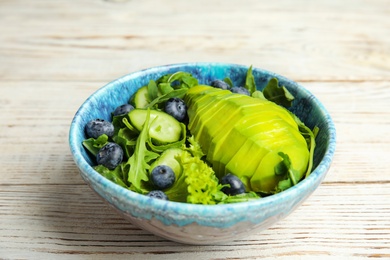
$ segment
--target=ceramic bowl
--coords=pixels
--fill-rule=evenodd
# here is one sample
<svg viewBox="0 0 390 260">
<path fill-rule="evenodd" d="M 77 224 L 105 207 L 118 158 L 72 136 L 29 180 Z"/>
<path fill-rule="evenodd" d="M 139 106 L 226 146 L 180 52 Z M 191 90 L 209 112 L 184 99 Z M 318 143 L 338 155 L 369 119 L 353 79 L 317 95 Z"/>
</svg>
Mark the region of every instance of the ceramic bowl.
<svg viewBox="0 0 390 260">
<path fill-rule="evenodd" d="M 318 99 L 306 89 L 297 83 L 277 74 L 253 67 L 253 74 L 258 88 L 262 89 L 271 77 L 276 77 L 296 98 L 291 109 L 310 129 L 317 125 L 320 129 L 316 139 L 317 144 L 314 156 L 314 169 L 310 176 L 293 187 L 278 194 L 252 201 L 232 204 L 216 205 L 197 205 L 153 199 L 128 190 L 117 185 L 103 177 L 92 168 L 93 162 L 81 144 L 85 138 L 84 127 L 89 120 L 99 118 L 110 120 L 111 113 L 117 106 L 127 102 L 137 89 L 145 85 L 152 79 L 156 79 L 163 75 L 180 71 L 185 71 L 190 73 L 198 79 L 200 83 L 209 83 L 211 79 L 229 77 L 237 85 L 243 85 L 248 66 L 232 64 L 210 63 L 187 63 L 155 67 L 131 73 L 109 83 L 95 92 L 84 102 L 76 113 L 70 127 L 69 138 L 70 148 L 75 162 L 85 182 L 110 205 L 118 211 L 135 225 L 156 235 L 170 240 L 188 244 L 203 244 L 210 245 L 239 239 L 255 232 L 259 232 L 269 227 L 287 216 L 308 198 L 323 180 L 331 164 L 335 149 L 336 137 L 335 128 L 330 115 Z"/>
</svg>

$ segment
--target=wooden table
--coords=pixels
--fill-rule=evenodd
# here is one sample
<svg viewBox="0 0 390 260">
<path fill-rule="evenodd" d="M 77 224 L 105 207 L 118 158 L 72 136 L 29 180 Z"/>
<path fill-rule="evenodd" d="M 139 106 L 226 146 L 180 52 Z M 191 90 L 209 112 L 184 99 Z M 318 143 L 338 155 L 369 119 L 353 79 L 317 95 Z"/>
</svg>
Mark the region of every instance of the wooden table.
<svg viewBox="0 0 390 260">
<path fill-rule="evenodd" d="M 390 258 L 390 14 L 390 3 L 386 0 L 305 1 L 209 0 L 188 1 L 166 0 L 120 1 L 2 0 L 0 7 L 0 258 L 5 259 L 282 259 L 329 259 Z M 304 85 L 322 101 L 331 114 L 337 127 L 338 143 L 333 165 L 324 182 L 306 202 L 290 216 L 266 231 L 245 238 L 218 246 L 187 246 L 164 240 L 138 228 L 127 222 L 114 212 L 83 182 L 71 157 L 68 145 L 68 129 L 75 111 L 90 94 L 110 81 L 125 74 L 153 66 L 191 61 L 209 61 L 237 63 L 267 69 L 286 76 Z"/>
</svg>

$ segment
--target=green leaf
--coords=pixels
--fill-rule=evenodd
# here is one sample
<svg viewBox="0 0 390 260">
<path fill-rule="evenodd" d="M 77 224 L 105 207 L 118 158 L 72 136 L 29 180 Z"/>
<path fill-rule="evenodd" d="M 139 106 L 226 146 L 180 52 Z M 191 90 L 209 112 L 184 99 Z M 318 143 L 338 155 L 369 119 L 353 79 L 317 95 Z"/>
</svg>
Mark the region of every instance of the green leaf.
<svg viewBox="0 0 390 260">
<path fill-rule="evenodd" d="M 268 100 L 285 107 L 290 107 L 292 106 L 292 102 L 294 99 L 293 95 L 283 86 L 279 87 L 277 78 L 272 78 L 268 83 L 264 89 L 263 92 L 264 97 Z"/>
<path fill-rule="evenodd" d="M 128 182 L 131 183 L 131 189 L 132 189 L 138 192 L 143 193 L 148 192 L 143 189 L 142 181 L 147 182 L 149 179 L 147 170 L 150 168 L 149 162 L 157 158 L 159 154 L 148 150 L 146 146 L 146 142 L 148 138 L 149 127 L 150 115 L 150 110 L 148 109 L 147 116 L 142 130 L 140 134 L 137 139 L 135 150 L 133 154 L 129 159 L 127 163 L 126 170 L 129 168 L 128 178 Z"/>
<path fill-rule="evenodd" d="M 294 119 L 298 126 L 298 128 L 302 136 L 305 138 L 309 152 L 309 162 L 305 177 L 309 176 L 312 170 L 314 157 L 314 152 L 316 145 L 316 143 L 315 138 L 320 130 L 316 125 L 312 130 L 303 123 L 296 115 L 289 111 L 290 114 Z"/>
<path fill-rule="evenodd" d="M 128 128 L 131 132 L 136 133 L 138 133 L 137 129 L 131 124 L 129 119 L 128 117 L 124 117 L 123 119 L 122 117 L 122 122 L 124 126 Z"/>
<path fill-rule="evenodd" d="M 222 80 L 226 83 L 232 88 L 234 85 L 230 78 L 227 77 Z"/>
<path fill-rule="evenodd" d="M 184 96 L 188 89 L 175 89 L 177 90 L 173 90 L 170 92 L 158 97 L 148 104 L 147 108 L 152 108 L 159 104 L 167 101 L 171 98 L 176 97 L 182 98 Z"/>
<path fill-rule="evenodd" d="M 138 135 L 135 132 L 131 131 L 126 127 L 119 129 L 119 130 L 117 134 L 113 136 L 113 141 L 122 147 L 123 150 L 125 154 L 126 158 L 128 158 L 133 154 L 135 147 Z"/>
<path fill-rule="evenodd" d="M 275 174 L 277 175 L 286 174 L 286 179 L 279 182 L 277 186 L 276 191 L 279 192 L 291 187 L 297 184 L 300 180 L 300 173 L 296 170 L 294 169 L 290 159 L 288 155 L 282 152 L 277 153 L 282 159 L 281 163 L 278 164 L 275 168 Z M 280 165 L 284 163 L 284 166 Z"/>
<path fill-rule="evenodd" d="M 147 84 L 148 94 L 149 100 L 155 100 L 153 99 L 157 98 L 158 94 L 158 90 L 156 82 L 154 80 L 150 80 L 148 86 Z"/>
<path fill-rule="evenodd" d="M 179 71 L 172 74 L 168 74 L 163 76 L 159 78 L 156 82 L 159 87 L 163 84 L 166 86 L 168 85 L 175 89 L 186 88 L 190 88 L 190 87 L 198 85 L 198 80 L 189 73 L 187 72 Z"/>
<path fill-rule="evenodd" d="M 113 182 L 125 188 L 128 188 L 128 186 L 124 181 L 122 170 L 122 168 L 120 165 L 115 168 L 116 169 L 110 170 L 102 165 L 98 165 L 93 168 L 103 176 Z"/>
<path fill-rule="evenodd" d="M 265 101 L 266 97 L 265 99 L 264 95 L 261 91 L 257 90 L 254 92 L 253 92 L 251 96 L 254 98 L 264 99 Z"/>
<path fill-rule="evenodd" d="M 261 198 L 258 194 L 252 191 L 250 192 L 244 193 L 232 196 L 231 196 L 224 194 L 221 197 L 221 194 L 216 194 L 218 195 L 213 197 L 217 202 L 218 200 L 218 204 L 222 204 L 235 203 L 244 202 L 252 200 L 256 200 L 260 198 Z"/>
<path fill-rule="evenodd" d="M 187 76 L 182 78 L 182 83 L 183 81 L 184 86 L 181 87 L 185 87 L 190 88 L 199 84 L 197 79 L 193 77 L 190 75 L 191 76 Z"/>
<path fill-rule="evenodd" d="M 172 83 L 176 81 L 179 81 L 179 84 L 185 83 L 187 86 L 185 87 L 190 87 L 194 85 L 198 85 L 198 80 L 191 75 L 191 74 L 186 72 L 178 71 L 178 72 L 171 74 L 167 81 L 168 83 Z"/>
<path fill-rule="evenodd" d="M 256 86 L 254 77 L 252 73 L 252 66 L 250 66 L 250 67 L 247 71 L 245 83 L 245 87 L 250 93 L 251 94 L 255 92 L 256 90 Z"/>
<path fill-rule="evenodd" d="M 174 88 L 172 88 L 170 83 L 160 83 L 158 86 L 158 88 L 162 94 L 162 95 L 167 94 L 174 90 Z"/>
<path fill-rule="evenodd" d="M 108 136 L 104 134 L 103 134 L 96 139 L 92 138 L 87 139 L 83 141 L 83 145 L 92 155 L 96 156 L 100 149 L 107 144 L 108 140 Z"/>
</svg>

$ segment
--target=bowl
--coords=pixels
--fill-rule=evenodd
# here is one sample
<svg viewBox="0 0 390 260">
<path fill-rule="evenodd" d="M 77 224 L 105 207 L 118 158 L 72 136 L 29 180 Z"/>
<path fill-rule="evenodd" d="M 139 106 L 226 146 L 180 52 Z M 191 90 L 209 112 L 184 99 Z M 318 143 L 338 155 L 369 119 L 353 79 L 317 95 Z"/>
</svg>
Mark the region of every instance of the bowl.
<svg viewBox="0 0 390 260">
<path fill-rule="evenodd" d="M 160 200 L 136 193 L 115 184 L 102 176 L 92 168 L 93 162 L 82 145 L 82 141 L 86 138 L 84 131 L 84 127 L 88 121 L 97 118 L 110 120 L 112 111 L 118 106 L 128 101 L 138 88 L 145 85 L 152 79 L 156 79 L 163 75 L 180 71 L 189 72 L 198 79 L 200 83 L 209 83 L 211 79 L 229 77 L 237 85 L 243 85 L 248 66 L 220 63 L 185 63 L 160 66 L 131 73 L 113 81 L 102 87 L 94 93 L 84 102 L 76 113 L 70 126 L 69 139 L 70 149 L 74 160 L 85 182 L 105 201 L 131 222 L 135 225 L 156 235 L 170 240 L 186 244 L 210 245 L 239 239 L 267 228 L 289 215 L 313 193 L 323 180 L 331 164 L 335 149 L 336 139 L 335 127 L 329 114 L 319 100 L 306 89 L 297 83 L 282 76 L 259 68 L 253 68 L 253 75 L 258 88 L 262 89 L 270 78 L 276 77 L 295 97 L 291 111 L 297 115 L 305 124 L 311 128 L 318 126 L 320 130 L 316 138 L 316 147 L 314 157 L 314 166 L 311 175 L 296 185 L 280 193 L 252 201 L 231 204 L 211 205 L 200 205 Z"/>
</svg>

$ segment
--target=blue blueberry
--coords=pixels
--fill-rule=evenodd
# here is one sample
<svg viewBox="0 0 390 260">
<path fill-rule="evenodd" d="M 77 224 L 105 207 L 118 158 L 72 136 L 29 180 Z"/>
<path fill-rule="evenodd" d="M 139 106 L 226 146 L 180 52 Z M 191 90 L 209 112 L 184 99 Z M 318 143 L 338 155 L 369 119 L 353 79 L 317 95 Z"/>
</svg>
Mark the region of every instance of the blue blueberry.
<svg viewBox="0 0 390 260">
<path fill-rule="evenodd" d="M 153 190 L 146 194 L 147 196 L 158 199 L 167 200 L 168 200 L 168 197 L 163 191 L 159 190 Z"/>
<path fill-rule="evenodd" d="M 224 81 L 220 80 L 213 80 L 210 85 L 213 87 L 218 88 L 225 90 L 226 90 L 230 89 L 230 85 Z"/>
<path fill-rule="evenodd" d="M 177 120 L 181 122 L 183 122 L 186 117 L 187 113 L 187 107 L 185 103 L 182 99 L 178 98 L 171 98 L 166 102 L 165 107 L 165 112 L 170 115 L 174 117 Z"/>
<path fill-rule="evenodd" d="M 119 106 L 114 110 L 113 115 L 114 116 L 124 115 L 128 113 L 135 108 L 132 105 L 128 104 L 124 104 Z"/>
<path fill-rule="evenodd" d="M 221 184 L 226 185 L 224 184 L 228 184 L 231 186 L 222 188 L 222 190 L 225 194 L 230 195 L 237 195 L 243 193 L 245 193 L 245 187 L 243 183 L 238 177 L 230 173 L 221 178 Z"/>
<path fill-rule="evenodd" d="M 123 159 L 123 151 L 121 147 L 117 144 L 112 142 L 108 142 L 106 145 L 101 148 L 97 154 L 96 159 L 98 164 L 106 167 L 111 170 L 115 169 L 122 161 Z"/>
<path fill-rule="evenodd" d="M 153 169 L 151 173 L 151 180 L 152 182 L 156 188 L 161 190 L 166 189 L 172 186 L 175 181 L 176 176 L 172 168 L 166 165 L 159 165 L 154 168 Z"/>
<path fill-rule="evenodd" d="M 89 121 L 85 127 L 85 130 L 88 137 L 97 138 L 101 135 L 105 133 L 108 137 L 112 137 L 114 134 L 114 127 L 112 123 L 108 121 L 101 119 L 96 119 Z"/>
<path fill-rule="evenodd" d="M 234 87 L 230 90 L 234 93 L 236 93 L 250 96 L 250 92 L 244 87 Z"/>
</svg>

